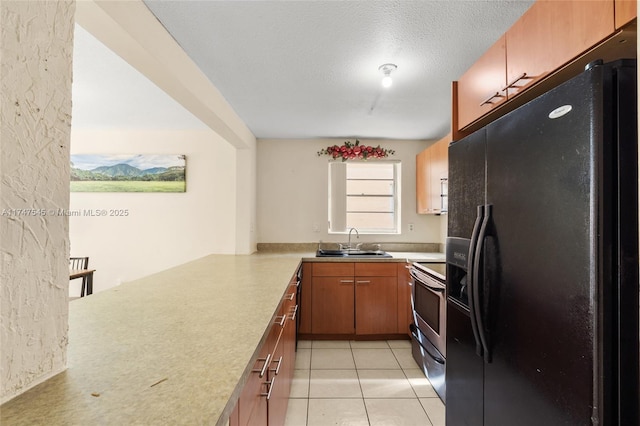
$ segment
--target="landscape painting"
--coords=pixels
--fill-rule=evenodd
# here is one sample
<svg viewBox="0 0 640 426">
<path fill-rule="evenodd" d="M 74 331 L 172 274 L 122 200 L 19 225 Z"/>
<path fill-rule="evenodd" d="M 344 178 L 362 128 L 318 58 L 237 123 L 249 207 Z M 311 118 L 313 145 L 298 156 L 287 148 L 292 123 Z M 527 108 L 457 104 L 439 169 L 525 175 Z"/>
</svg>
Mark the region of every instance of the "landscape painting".
<svg viewBox="0 0 640 426">
<path fill-rule="evenodd" d="M 186 170 L 186 155 L 150 155 L 146 154 L 130 155 L 86 154 L 71 155 L 70 192 L 186 192 L 185 174 Z"/>
</svg>

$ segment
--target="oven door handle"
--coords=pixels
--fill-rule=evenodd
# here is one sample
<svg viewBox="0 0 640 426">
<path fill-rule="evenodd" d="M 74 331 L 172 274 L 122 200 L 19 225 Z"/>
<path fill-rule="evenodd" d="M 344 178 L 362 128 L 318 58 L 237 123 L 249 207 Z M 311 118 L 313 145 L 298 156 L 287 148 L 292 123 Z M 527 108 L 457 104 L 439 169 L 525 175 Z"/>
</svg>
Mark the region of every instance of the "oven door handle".
<svg viewBox="0 0 640 426">
<path fill-rule="evenodd" d="M 434 287 L 427 284 L 422 278 L 418 277 L 416 273 L 412 270 L 410 270 L 410 274 L 412 278 L 417 282 L 415 283 L 420 283 L 422 286 L 434 291 L 432 292 L 443 293 L 445 292 L 445 287 Z"/>
<path fill-rule="evenodd" d="M 417 334 L 418 331 L 416 326 L 413 324 L 411 324 L 410 327 L 411 332 L 416 341 L 424 351 L 425 352 L 436 362 L 442 365 L 446 364 L 445 363 L 445 360 L 441 357 L 434 355 L 421 343 Z"/>
</svg>

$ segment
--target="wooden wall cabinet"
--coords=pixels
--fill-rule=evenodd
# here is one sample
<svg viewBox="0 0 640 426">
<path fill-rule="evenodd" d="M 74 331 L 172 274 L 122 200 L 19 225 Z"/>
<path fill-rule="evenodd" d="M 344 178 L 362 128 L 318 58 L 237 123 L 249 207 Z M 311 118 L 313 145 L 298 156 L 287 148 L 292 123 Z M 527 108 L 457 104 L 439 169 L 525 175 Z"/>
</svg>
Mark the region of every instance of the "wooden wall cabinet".
<svg viewBox="0 0 640 426">
<path fill-rule="evenodd" d="M 619 29 L 628 24 L 637 17 L 637 0 L 615 0 L 614 6 L 615 18 L 615 28 Z"/>
<path fill-rule="evenodd" d="M 552 88 L 559 83 L 580 73 L 588 63 L 596 59 L 610 61 L 624 57 L 636 57 L 636 40 L 634 20 L 637 14 L 636 0 L 538 0 L 527 10 L 497 42 L 453 84 L 452 128 L 453 138 L 457 140 Z M 503 87 L 498 87 L 504 73 Z"/>
<path fill-rule="evenodd" d="M 458 124 L 459 128 L 465 127 L 480 117 L 484 115 L 507 100 L 507 94 L 504 90 L 507 81 L 506 72 L 506 48 L 505 37 L 504 35 L 473 64 L 458 81 Z"/>
<path fill-rule="evenodd" d="M 508 96 L 513 96 L 528 86 L 540 80 L 606 38 L 614 32 L 614 0 L 571 1 L 543 1 L 539 0 L 505 33 L 507 52 L 506 56 Z"/>
<path fill-rule="evenodd" d="M 448 178 L 448 147 L 451 140 L 450 134 L 421 152 L 416 157 L 416 205 L 418 214 L 442 214 L 442 179 Z"/>
</svg>

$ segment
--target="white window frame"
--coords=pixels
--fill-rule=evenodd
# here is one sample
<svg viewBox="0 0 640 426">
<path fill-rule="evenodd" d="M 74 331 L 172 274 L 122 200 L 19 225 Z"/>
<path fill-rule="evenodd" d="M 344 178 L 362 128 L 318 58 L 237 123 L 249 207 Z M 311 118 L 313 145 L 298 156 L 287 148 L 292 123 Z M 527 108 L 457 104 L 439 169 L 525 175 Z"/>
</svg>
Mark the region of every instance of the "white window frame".
<svg viewBox="0 0 640 426">
<path fill-rule="evenodd" d="M 353 224 L 347 223 L 347 192 L 346 188 L 347 176 L 346 170 L 350 162 L 329 162 L 328 171 L 328 234 L 343 234 L 348 233 L 349 229 L 353 227 L 357 229 L 359 233 L 366 234 L 394 235 L 401 234 L 401 161 L 397 160 L 382 161 L 378 160 L 375 163 L 383 162 L 393 164 L 393 176 L 394 228 L 388 230 L 367 228 Z"/>
</svg>

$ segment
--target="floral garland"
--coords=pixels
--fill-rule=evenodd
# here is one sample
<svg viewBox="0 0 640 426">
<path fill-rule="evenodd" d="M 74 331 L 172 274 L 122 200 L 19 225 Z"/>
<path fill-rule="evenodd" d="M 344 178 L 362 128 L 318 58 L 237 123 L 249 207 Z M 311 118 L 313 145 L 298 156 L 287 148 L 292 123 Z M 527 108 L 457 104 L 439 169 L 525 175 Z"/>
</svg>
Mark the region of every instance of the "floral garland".
<svg viewBox="0 0 640 426">
<path fill-rule="evenodd" d="M 341 158 L 342 161 L 357 159 L 361 159 L 366 160 L 370 158 L 383 158 L 395 154 L 394 150 L 382 148 L 378 145 L 377 147 L 368 146 L 364 145 L 360 145 L 360 141 L 356 139 L 355 144 L 346 140 L 342 146 L 335 145 L 330 146 L 317 152 L 317 156 L 328 155 L 335 159 Z"/>
</svg>

